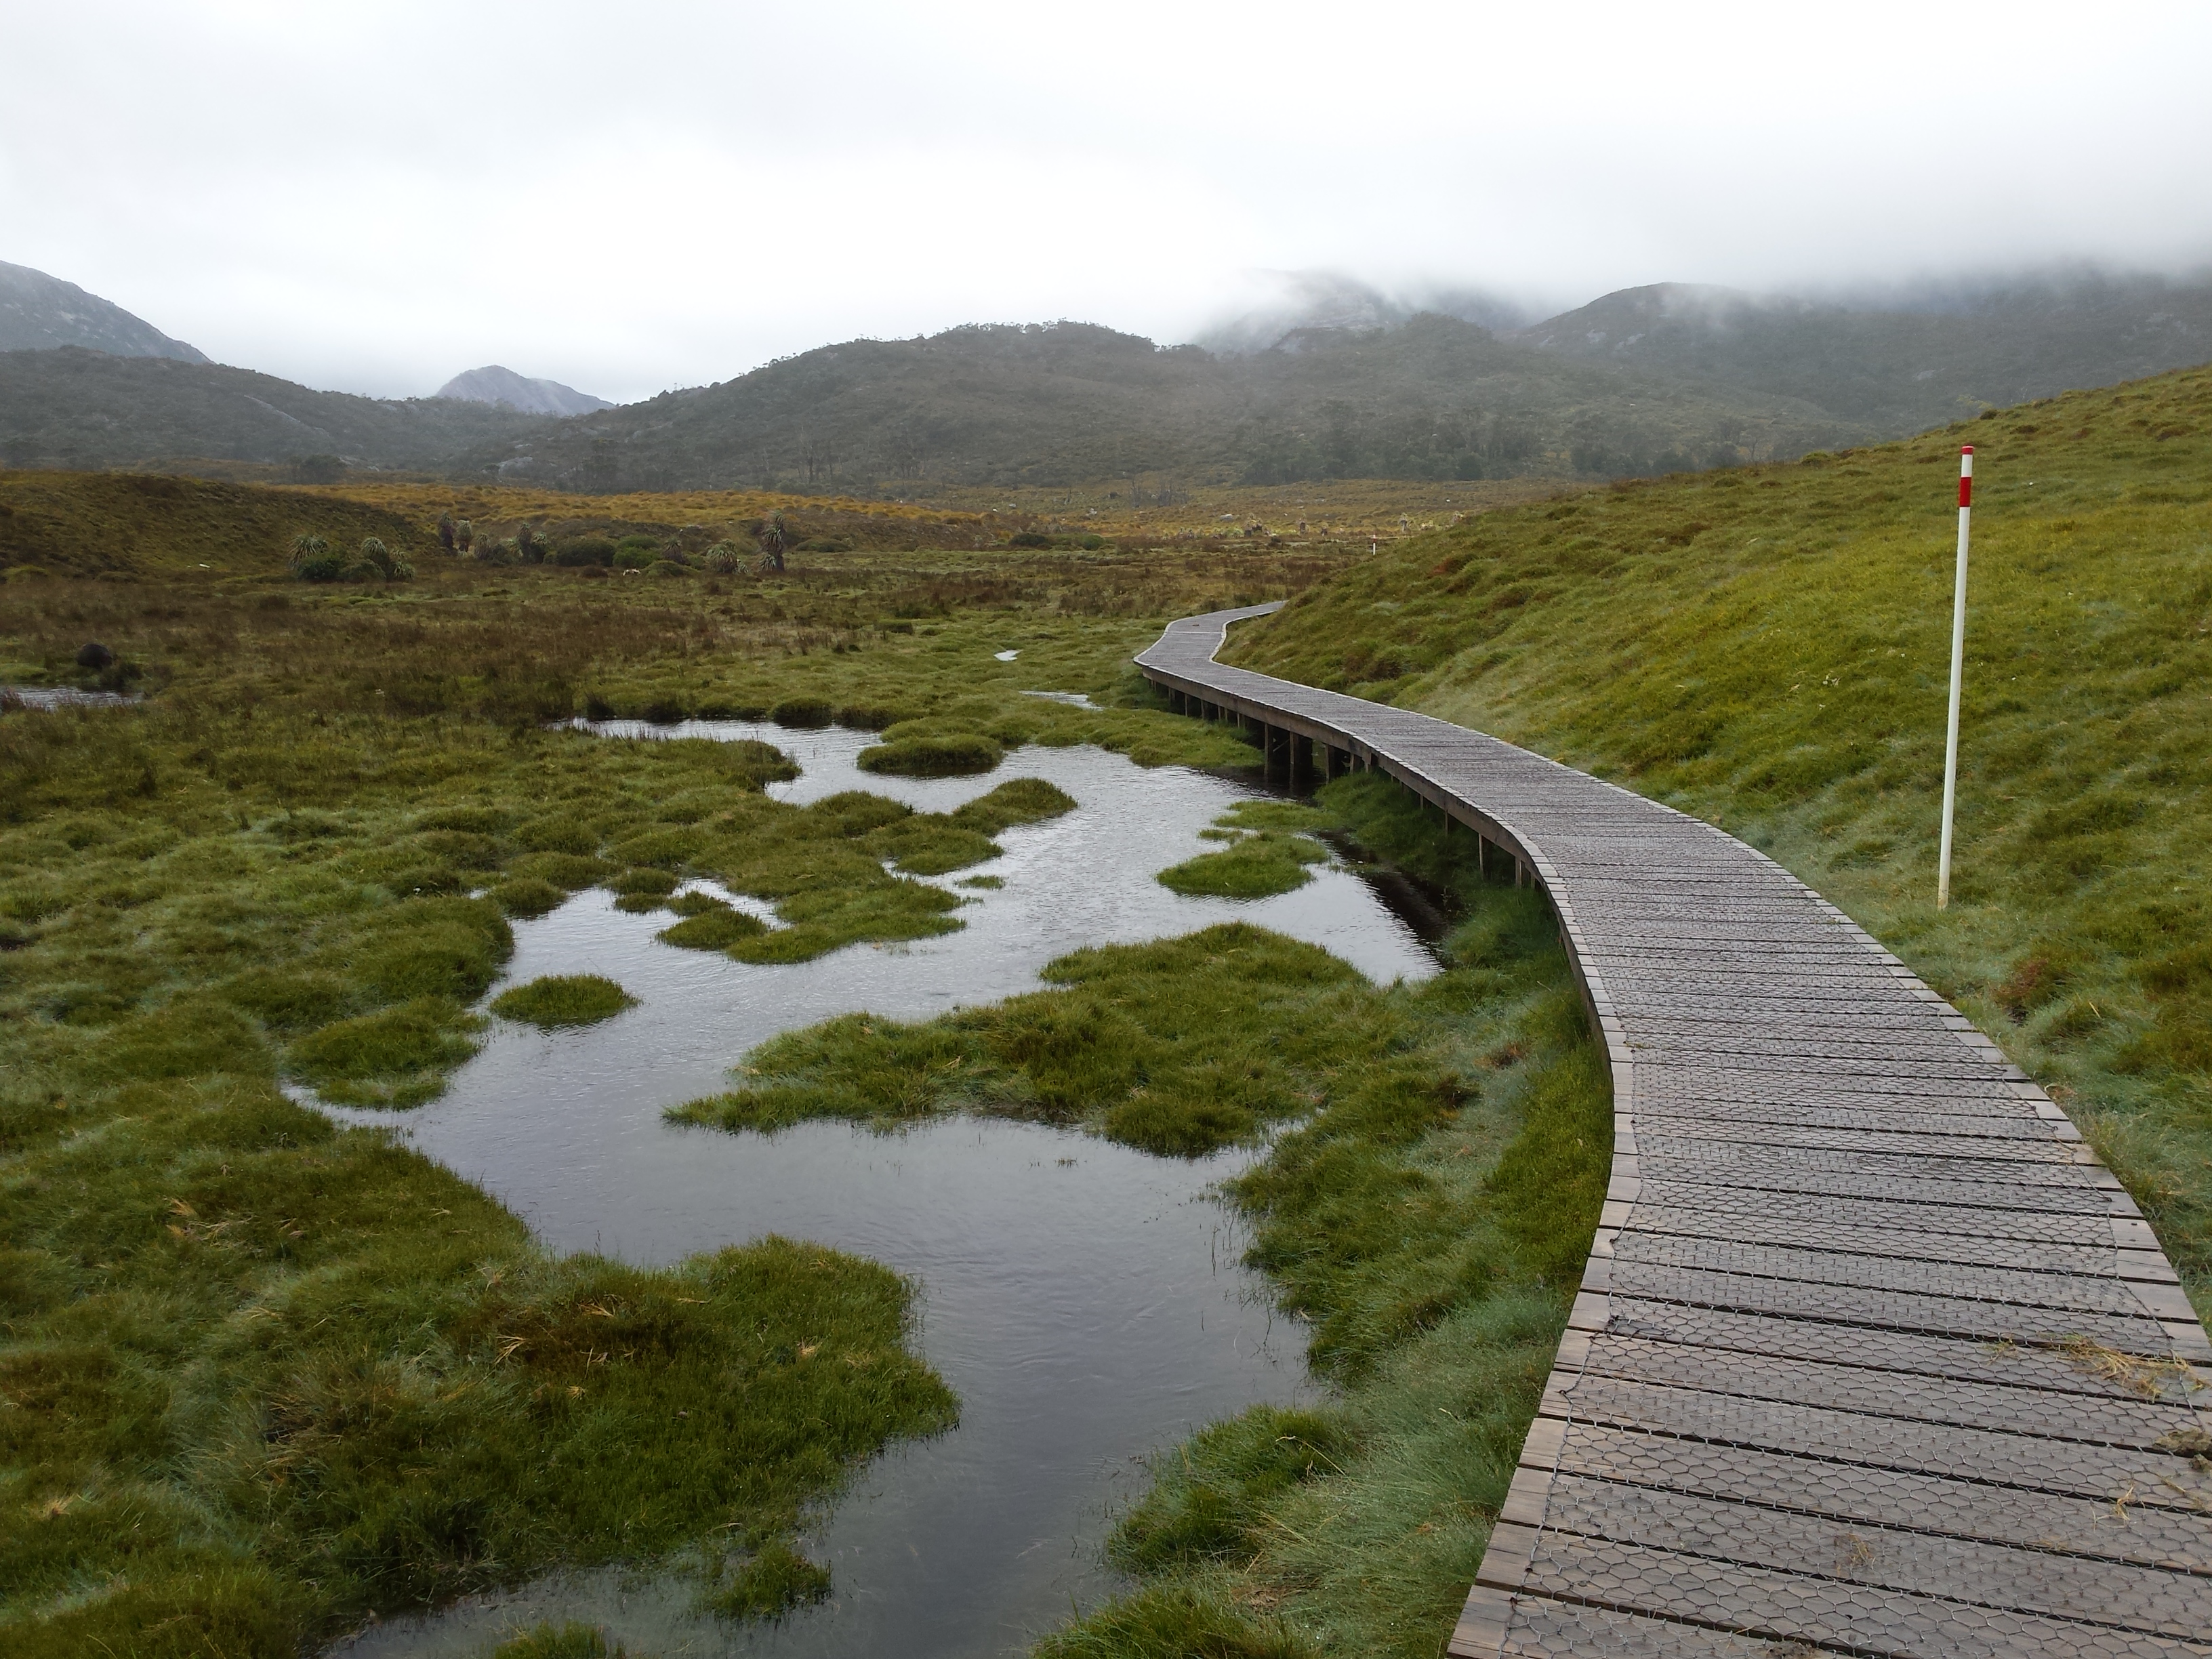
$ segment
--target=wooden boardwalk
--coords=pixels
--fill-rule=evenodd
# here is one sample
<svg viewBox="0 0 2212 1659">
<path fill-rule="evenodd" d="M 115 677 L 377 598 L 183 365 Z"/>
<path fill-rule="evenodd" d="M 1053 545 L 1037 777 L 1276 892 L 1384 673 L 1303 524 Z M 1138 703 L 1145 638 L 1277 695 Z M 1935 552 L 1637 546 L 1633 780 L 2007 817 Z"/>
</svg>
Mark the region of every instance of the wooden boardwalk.
<svg viewBox="0 0 2212 1659">
<path fill-rule="evenodd" d="M 1384 771 L 1475 832 L 1549 896 L 1612 1071 L 1616 1125 L 1613 1177 L 1583 1284 L 1486 1558 L 1447 1651 L 1453 1656 L 1976 1656 L 2212 1654 L 2212 1410 L 2199 1416 L 2190 1365 L 2212 1351 L 2148 1224 L 2058 1108 L 1980 1033 L 1837 909 L 1759 852 L 1698 820 L 1496 739 L 1433 719 L 1215 664 L 1226 626 L 1267 606 L 1178 621 L 1137 663 L 1188 712 L 1262 726 L 1269 770 L 1293 783 L 1359 767 Z"/>
</svg>

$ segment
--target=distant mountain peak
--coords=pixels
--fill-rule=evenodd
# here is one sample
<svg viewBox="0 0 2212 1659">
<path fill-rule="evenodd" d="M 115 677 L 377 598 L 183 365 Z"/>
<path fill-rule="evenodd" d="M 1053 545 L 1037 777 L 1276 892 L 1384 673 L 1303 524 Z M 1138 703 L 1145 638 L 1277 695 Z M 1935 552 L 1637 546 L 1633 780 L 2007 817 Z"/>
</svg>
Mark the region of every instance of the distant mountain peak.
<svg viewBox="0 0 2212 1659">
<path fill-rule="evenodd" d="M 584 415 L 614 407 L 612 403 L 550 380 L 528 378 L 502 366 L 492 365 L 469 370 L 453 378 L 435 393 L 438 398 L 485 404 L 501 404 L 524 413 L 560 416 Z"/>
<path fill-rule="evenodd" d="M 1437 289 L 1394 296 L 1340 273 L 1316 270 L 1255 272 L 1273 293 L 1257 308 L 1216 325 L 1198 337 L 1197 343 L 1213 350 L 1236 356 L 1281 349 L 1294 352 L 1310 347 L 1320 335 L 1394 329 L 1425 313 L 1446 316 L 1494 331 L 1513 329 L 1531 319 L 1525 309 L 1492 295 L 1468 289 Z"/>
<path fill-rule="evenodd" d="M 210 361 L 194 347 L 168 337 L 135 315 L 82 288 L 32 268 L 0 262 L 0 350 L 45 349 L 76 346 L 118 356 L 155 356 L 204 365 Z"/>
</svg>

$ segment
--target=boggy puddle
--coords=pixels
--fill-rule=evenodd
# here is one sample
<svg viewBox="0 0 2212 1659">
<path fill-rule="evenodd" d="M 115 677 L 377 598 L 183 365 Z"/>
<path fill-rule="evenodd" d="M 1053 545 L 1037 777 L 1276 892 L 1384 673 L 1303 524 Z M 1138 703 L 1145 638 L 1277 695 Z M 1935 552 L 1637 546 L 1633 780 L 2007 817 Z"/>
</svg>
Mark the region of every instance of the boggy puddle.
<svg viewBox="0 0 2212 1659">
<path fill-rule="evenodd" d="M 727 1066 L 774 1034 L 859 1009 L 910 1020 L 1035 989 L 1043 964 L 1081 946 L 1182 934 L 1224 920 L 1245 920 L 1322 945 L 1380 982 L 1430 976 L 1438 965 L 1399 892 L 1335 861 L 1296 892 L 1250 902 L 1178 896 L 1156 883 L 1156 872 L 1206 848 L 1196 834 L 1254 785 L 1184 768 L 1144 769 L 1099 749 L 1022 749 L 986 778 L 908 780 L 860 774 L 853 761 L 869 735 L 715 721 L 660 727 L 606 721 L 604 735 L 756 738 L 783 748 L 803 773 L 770 793 L 799 802 L 856 787 L 944 811 L 1012 776 L 1042 776 L 1079 801 L 1063 818 L 1000 835 L 1005 857 L 943 880 L 969 898 L 963 931 L 909 945 L 851 947 L 806 964 L 754 966 L 657 942 L 667 915 L 624 915 L 597 890 L 515 928 L 516 951 L 501 988 L 549 973 L 604 973 L 641 999 L 640 1006 L 595 1028 L 550 1034 L 501 1022 L 441 1102 L 406 1115 L 338 1111 L 348 1121 L 398 1124 L 402 1137 L 515 1208 L 550 1246 L 659 1265 L 775 1231 L 885 1261 L 921 1285 L 919 1346 L 963 1401 L 958 1428 L 870 1462 L 803 1541 L 835 1574 L 831 1601 L 770 1626 L 736 1624 L 693 1613 L 690 1581 L 606 1571 L 555 1578 L 372 1629 L 340 1650 L 350 1659 L 482 1654 L 503 1636 L 545 1619 L 588 1620 L 635 1655 L 843 1655 L 880 1650 L 924 1659 L 1013 1651 L 1117 1586 L 1099 1551 L 1114 1513 L 1142 1492 L 1145 1455 L 1255 1401 L 1291 1401 L 1304 1384 L 1303 1328 L 1272 1310 L 1263 1281 L 1240 1266 L 1244 1239 L 1212 1189 L 1252 1154 L 1165 1160 L 1075 1132 L 1000 1120 L 939 1119 L 890 1136 L 817 1122 L 766 1137 L 671 1126 L 662 1109 L 724 1088 Z M 1005 886 L 972 893 L 957 883 L 980 872 Z"/>
</svg>

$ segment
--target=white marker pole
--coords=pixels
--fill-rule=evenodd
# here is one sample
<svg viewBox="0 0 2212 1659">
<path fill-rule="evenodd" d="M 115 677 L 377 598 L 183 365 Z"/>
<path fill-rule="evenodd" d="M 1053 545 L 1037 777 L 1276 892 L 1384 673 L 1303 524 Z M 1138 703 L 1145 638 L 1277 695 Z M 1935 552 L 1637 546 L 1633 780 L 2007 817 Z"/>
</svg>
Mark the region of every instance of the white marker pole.
<svg viewBox="0 0 2212 1659">
<path fill-rule="evenodd" d="M 1948 908 L 1953 844 L 1962 687 L 1973 451 L 1972 445 L 1962 448 L 1959 496 L 1958 526 L 1947 739 L 1939 860 L 1937 908 Z"/>
</svg>

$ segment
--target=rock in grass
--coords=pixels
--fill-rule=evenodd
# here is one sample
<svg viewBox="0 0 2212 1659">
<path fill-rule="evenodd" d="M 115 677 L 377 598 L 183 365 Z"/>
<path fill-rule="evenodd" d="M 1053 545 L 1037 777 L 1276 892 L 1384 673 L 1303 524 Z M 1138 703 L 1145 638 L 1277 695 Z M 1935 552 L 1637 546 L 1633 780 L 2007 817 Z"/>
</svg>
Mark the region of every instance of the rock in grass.
<svg viewBox="0 0 2212 1659">
<path fill-rule="evenodd" d="M 718 951 L 768 931 L 761 921 L 724 904 L 692 915 L 660 932 L 657 937 L 663 942 L 683 948 Z"/>
<path fill-rule="evenodd" d="M 503 993 L 490 1004 L 491 1011 L 502 1018 L 551 1030 L 599 1023 L 636 1005 L 637 1000 L 614 981 L 599 975 L 543 976 Z"/>
<path fill-rule="evenodd" d="M 856 759 L 858 766 L 865 771 L 912 776 L 946 776 L 980 774 L 995 768 L 1004 757 L 1004 748 L 996 739 L 977 732 L 909 735 L 863 750 Z"/>
<path fill-rule="evenodd" d="M 1201 855 L 1160 872 L 1156 879 L 1181 896 L 1255 899 L 1291 891 L 1311 879 L 1306 866 L 1325 862 L 1328 854 L 1321 846 L 1303 836 L 1264 832 L 1245 837 L 1223 850 Z"/>
<path fill-rule="evenodd" d="M 88 641 L 80 648 L 76 657 L 76 665 L 82 668 L 93 670 L 105 669 L 114 665 L 115 656 L 112 650 L 100 641 Z"/>
</svg>

